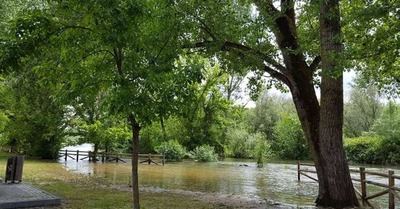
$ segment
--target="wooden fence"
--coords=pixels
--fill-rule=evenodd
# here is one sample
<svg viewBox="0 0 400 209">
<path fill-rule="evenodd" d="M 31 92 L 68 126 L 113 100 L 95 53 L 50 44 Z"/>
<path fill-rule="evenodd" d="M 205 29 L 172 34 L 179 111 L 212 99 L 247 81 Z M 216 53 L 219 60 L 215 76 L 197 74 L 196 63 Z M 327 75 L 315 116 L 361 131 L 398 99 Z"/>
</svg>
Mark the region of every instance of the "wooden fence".
<svg viewBox="0 0 400 209">
<path fill-rule="evenodd" d="M 127 162 L 123 159 L 131 159 L 132 154 L 122 153 L 97 152 L 97 153 L 91 151 L 69 150 L 60 150 L 59 153 L 59 158 L 63 157 L 66 162 L 69 158 L 77 161 L 82 160 L 88 159 L 90 161 L 94 162 L 98 161 L 105 162 L 121 162 L 125 163 Z M 139 154 L 139 159 L 140 163 L 154 164 L 158 165 L 160 164 L 164 165 L 165 163 L 165 156 L 161 154 L 154 154 L 148 153 L 150 154 Z"/>
<path fill-rule="evenodd" d="M 395 180 L 400 180 L 400 175 L 395 175 L 393 170 L 388 170 L 388 173 L 384 173 L 372 171 L 368 171 L 363 167 L 359 167 L 359 169 L 350 169 L 350 173 L 358 173 L 361 178 L 356 178 L 352 177 L 352 180 L 360 183 L 360 191 L 356 187 L 355 190 L 358 195 L 363 203 L 368 205 L 370 207 L 374 208 L 374 206 L 368 201 L 372 199 L 379 197 L 383 195 L 388 194 L 388 209 L 395 209 L 395 199 L 400 200 L 400 195 L 396 192 L 400 192 L 400 188 L 395 186 Z M 312 164 L 302 163 L 298 161 L 297 164 L 297 177 L 299 182 L 302 175 L 308 178 L 318 182 L 318 179 L 307 174 L 312 173 L 316 174 L 315 170 L 304 169 L 300 166 L 312 167 L 316 167 Z M 367 192 L 367 186 L 368 184 L 383 188 L 385 190 L 369 195 Z M 373 181 L 367 179 L 367 175 L 376 176 L 387 178 L 387 184 L 382 183 Z"/>
</svg>

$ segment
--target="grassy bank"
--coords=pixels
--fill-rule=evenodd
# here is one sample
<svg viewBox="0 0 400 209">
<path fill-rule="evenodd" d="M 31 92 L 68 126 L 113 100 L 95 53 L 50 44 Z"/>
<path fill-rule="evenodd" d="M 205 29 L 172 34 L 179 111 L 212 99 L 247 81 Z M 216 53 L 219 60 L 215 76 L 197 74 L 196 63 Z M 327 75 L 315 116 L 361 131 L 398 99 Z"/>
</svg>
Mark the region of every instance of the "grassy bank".
<svg viewBox="0 0 400 209">
<path fill-rule="evenodd" d="M 87 176 L 66 171 L 61 164 L 48 161 L 26 160 L 24 168 L 24 181 L 32 184 L 44 190 L 59 196 L 64 200 L 61 209 L 131 209 L 131 193 L 114 189 L 110 187 L 110 183 L 106 179 L 94 176 Z M 159 193 L 141 192 L 141 204 L 143 209 L 185 209 L 189 208 L 208 209 L 223 209 L 234 208 L 218 204 L 214 205 L 207 202 L 196 199 L 195 197 L 165 192 Z M 0 153 L 0 175 L 4 177 L 7 154 Z"/>
</svg>

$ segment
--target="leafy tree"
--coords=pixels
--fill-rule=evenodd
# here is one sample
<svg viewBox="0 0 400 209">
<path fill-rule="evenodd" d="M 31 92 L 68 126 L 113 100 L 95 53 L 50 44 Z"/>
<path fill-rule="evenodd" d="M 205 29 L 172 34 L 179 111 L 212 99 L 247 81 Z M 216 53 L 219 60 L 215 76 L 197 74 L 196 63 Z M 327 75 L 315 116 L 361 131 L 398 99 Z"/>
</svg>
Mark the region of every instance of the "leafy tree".
<svg viewBox="0 0 400 209">
<path fill-rule="evenodd" d="M 400 107 L 393 102 L 391 101 L 384 110 L 381 116 L 375 123 L 372 128 L 372 131 L 376 134 L 385 138 L 385 139 L 392 140 L 400 140 L 400 125 Z"/>
<path fill-rule="evenodd" d="M 383 0 L 371 1 L 355 0 L 357 1 L 345 2 L 342 3 L 344 37 L 346 41 L 346 56 L 349 61 L 350 66 L 354 69 L 360 72 L 361 79 L 365 84 L 377 87 L 387 93 L 395 95 L 399 93 L 400 75 L 400 62 L 398 58 L 400 54 L 399 50 L 400 46 L 399 39 L 400 34 L 398 29 L 400 26 L 399 20 L 400 16 L 398 9 L 400 5 L 399 1 L 389 1 Z"/>
<path fill-rule="evenodd" d="M 260 134 L 256 137 L 256 145 L 254 149 L 253 154 L 254 157 L 257 161 L 257 167 L 261 168 L 262 166 L 263 168 L 264 161 L 272 157 L 273 155 L 270 143 L 264 139 L 263 138 Z"/>
<path fill-rule="evenodd" d="M 254 0 L 252 1 L 187 1 L 179 2 L 179 9 L 183 12 L 185 20 L 192 27 L 185 33 L 190 33 L 186 39 L 188 46 L 197 49 L 205 49 L 208 54 L 240 63 L 255 71 L 257 76 L 252 80 L 258 80 L 265 73 L 272 77 L 277 87 L 287 86 L 290 91 L 306 137 L 311 145 L 314 160 L 319 180 L 319 194 L 316 202 L 318 206 L 329 206 L 336 207 L 357 206 L 358 202 L 353 187 L 343 147 L 342 137 L 343 115 L 343 96 L 342 73 L 344 69 L 341 56 L 343 47 L 342 41 L 339 4 L 338 0 L 331 0 L 297 3 L 291 0 L 277 2 Z M 321 90 L 321 99 L 319 103 L 314 87 L 319 86 Z M 314 76 L 320 75 L 321 81 Z"/>
<path fill-rule="evenodd" d="M 274 139 L 273 133 L 273 129 L 275 125 L 279 119 L 279 114 L 282 110 L 287 111 L 291 109 L 290 106 L 286 105 L 286 102 L 283 101 L 270 95 L 266 91 L 258 100 L 255 108 L 248 111 L 248 115 L 246 120 L 249 122 L 252 132 L 260 132 L 265 135 L 267 139 L 272 140 Z"/>
<path fill-rule="evenodd" d="M 357 85 L 352 88 L 349 102 L 345 104 L 344 109 L 344 129 L 346 137 L 357 137 L 361 136 L 363 132 L 369 132 L 372 126 L 380 115 L 382 110 L 382 105 L 380 101 L 380 96 L 376 87 L 370 86 L 364 89 L 361 85 Z"/>
<path fill-rule="evenodd" d="M 309 148 L 306 141 L 304 134 L 302 131 L 300 121 L 292 115 L 286 113 L 282 113 L 280 119 L 274 127 L 274 139 L 271 144 L 271 148 L 274 153 L 281 159 L 290 159 L 303 160 L 309 158 Z"/>
<path fill-rule="evenodd" d="M 223 137 L 224 132 L 222 131 L 226 121 L 224 119 L 231 103 L 224 97 L 219 85 L 223 85 L 226 74 L 225 71 L 221 68 L 219 63 L 204 58 L 194 57 L 195 62 L 199 62 L 204 66 L 202 69 L 203 78 L 201 83 L 197 83 L 192 86 L 194 91 L 191 98 L 189 99 L 187 104 L 182 108 L 181 115 L 182 123 L 185 127 L 188 136 L 187 141 L 181 142 L 190 150 L 198 146 L 206 144 L 210 145 L 216 148 L 217 153 L 223 153 Z"/>
<path fill-rule="evenodd" d="M 26 72 L 14 78 L 9 76 L 7 81 L 3 81 L 3 85 L 8 85 L 8 90 L 12 92 L 10 97 L 5 104 L 5 107 L 7 112 L 8 122 L 5 127 L 4 136 L 6 140 L 6 144 L 10 146 L 12 150 L 26 153 L 27 155 L 39 157 L 47 159 L 56 159 L 63 140 L 64 132 L 65 128 L 64 109 L 63 105 L 58 102 L 54 99 L 55 91 L 55 86 L 49 83 L 44 84 L 42 79 L 33 72 Z"/>
<path fill-rule="evenodd" d="M 186 94 L 189 89 L 185 87 L 200 78 L 196 68 L 176 68 L 174 61 L 177 57 L 176 41 L 178 41 L 177 34 L 167 31 L 176 25 L 174 13 L 168 12 L 169 3 L 160 1 L 150 1 L 144 2 L 119 0 L 121 1 L 52 1 L 41 8 L 32 11 L 17 19 L 16 38 L 10 38 L 2 48 L 11 53 L 2 53 L 1 63 L 16 68 L 25 57 L 32 59 L 38 49 L 48 50 L 54 56 L 45 56 L 45 62 L 39 63 L 55 71 L 41 71 L 51 78 L 60 82 L 64 91 L 79 90 L 76 83 L 81 84 L 86 83 L 90 85 L 93 77 L 107 87 L 107 103 L 112 113 L 116 115 L 123 115 L 128 120 L 132 134 L 132 164 L 133 194 L 134 208 L 139 209 L 138 172 L 137 174 L 139 145 L 139 134 L 142 127 L 148 125 L 161 114 L 165 115 L 170 113 L 163 108 L 172 106 L 164 106 L 160 111 L 160 103 L 173 104 L 184 102 L 181 96 Z M 153 43 L 164 43 L 157 46 Z M 86 95 L 87 92 L 77 91 Z"/>
<path fill-rule="evenodd" d="M 256 145 L 257 140 L 256 139 L 260 137 L 255 137 L 256 134 L 250 133 L 243 127 L 235 126 L 233 126 L 228 129 L 226 137 L 226 144 L 224 148 L 224 152 L 226 156 L 237 158 L 249 158 L 253 157 L 254 152 L 253 151 Z"/>
</svg>

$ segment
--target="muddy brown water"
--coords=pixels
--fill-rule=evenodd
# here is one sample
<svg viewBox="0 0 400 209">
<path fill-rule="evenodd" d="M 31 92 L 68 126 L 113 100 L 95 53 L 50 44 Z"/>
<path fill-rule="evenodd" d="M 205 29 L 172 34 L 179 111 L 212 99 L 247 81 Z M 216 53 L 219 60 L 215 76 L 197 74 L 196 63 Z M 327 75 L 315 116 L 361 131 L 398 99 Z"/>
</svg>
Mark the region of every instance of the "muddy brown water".
<svg viewBox="0 0 400 209">
<path fill-rule="evenodd" d="M 246 161 L 227 160 L 219 162 L 203 163 L 188 161 L 176 163 L 168 163 L 164 166 L 150 165 L 139 165 L 139 181 L 141 187 L 155 191 L 166 191 L 192 194 L 204 196 L 210 195 L 213 196 L 230 196 L 253 200 L 267 200 L 271 203 L 280 203 L 296 207 L 304 207 L 308 208 L 312 206 L 318 190 L 318 185 L 310 179 L 303 177 L 301 182 L 297 182 L 297 168 L 294 162 L 274 162 L 268 163 L 262 168 L 258 168 L 254 162 Z M 82 161 L 76 162 L 72 160 L 65 162 L 61 160 L 67 170 L 74 172 L 106 178 L 115 186 L 121 186 L 128 185 L 130 180 L 130 163 L 90 163 L 87 161 Z M 387 202 L 387 194 L 382 197 L 373 201 L 382 208 L 386 208 Z M 368 170 L 387 172 L 387 168 L 368 166 Z M 387 183 L 387 179 L 369 176 L 368 179 L 383 183 Z M 369 186 L 369 192 L 374 193 L 383 189 Z M 396 173 L 400 173 L 397 168 L 391 168 Z M 400 187 L 400 182 L 395 183 Z M 355 173 L 354 177 L 359 177 Z"/>
</svg>

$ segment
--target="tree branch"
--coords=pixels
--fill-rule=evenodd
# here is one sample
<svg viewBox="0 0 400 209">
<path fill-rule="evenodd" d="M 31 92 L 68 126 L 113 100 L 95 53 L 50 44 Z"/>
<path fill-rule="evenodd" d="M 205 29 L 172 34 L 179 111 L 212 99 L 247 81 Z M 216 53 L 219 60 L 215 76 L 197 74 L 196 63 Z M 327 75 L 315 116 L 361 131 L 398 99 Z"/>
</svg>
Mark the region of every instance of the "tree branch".
<svg viewBox="0 0 400 209">
<path fill-rule="evenodd" d="M 265 66 L 264 62 L 274 67 L 276 70 L 273 69 L 267 66 L 265 67 L 269 68 L 264 70 L 267 72 L 271 72 L 271 76 L 276 75 L 276 78 L 286 83 L 287 83 L 287 78 L 285 74 L 283 73 L 287 72 L 287 69 L 282 65 L 273 59 L 269 57 L 260 51 L 252 48 L 248 46 L 238 43 L 227 41 L 226 41 L 221 44 L 220 45 L 221 50 L 224 51 L 228 51 L 234 49 L 245 55 L 246 53 L 255 56 L 260 59 Z M 210 45 L 214 45 L 219 44 L 215 41 L 202 41 L 204 42 L 199 42 L 194 44 L 190 46 L 186 46 L 186 48 L 206 48 L 210 46 Z M 282 75 L 282 76 L 276 74 L 277 73 L 278 73 Z M 281 78 L 284 75 L 285 79 Z"/>
<path fill-rule="evenodd" d="M 266 1 L 260 0 L 253 0 L 254 4 L 259 8 L 260 8 L 261 12 L 265 13 L 266 15 L 274 18 L 274 19 L 282 15 L 282 14 L 279 10 L 274 7 L 272 0 L 264 0 Z"/>
<path fill-rule="evenodd" d="M 319 54 L 318 57 L 317 55 L 309 66 L 309 69 L 312 71 L 310 72 L 315 72 L 318 68 L 320 64 L 321 60 L 321 56 Z"/>
<path fill-rule="evenodd" d="M 282 82 L 288 86 L 290 86 L 290 81 L 288 77 L 284 74 L 277 71 L 266 65 L 264 67 L 264 71 L 266 72 L 272 77 Z"/>
<path fill-rule="evenodd" d="M 260 51 L 252 48 L 245 45 L 228 41 L 225 41 L 222 45 L 221 49 L 223 50 L 227 50 L 231 48 L 233 49 L 237 49 L 243 52 L 246 52 L 254 55 L 260 58 L 264 61 L 271 65 L 278 70 L 282 72 L 286 72 L 286 68 L 273 59 L 269 57 Z"/>
<path fill-rule="evenodd" d="M 202 26 L 201 27 L 207 34 L 211 36 L 212 40 L 215 40 L 213 41 L 217 40 L 217 36 L 216 38 L 215 34 L 212 33 L 212 31 L 205 22 L 198 17 L 196 16 L 195 18 L 199 21 Z"/>
<path fill-rule="evenodd" d="M 295 14 L 294 1 L 292 0 L 281 0 L 281 11 L 289 17 L 293 22 L 294 24 L 295 20 Z"/>
</svg>

